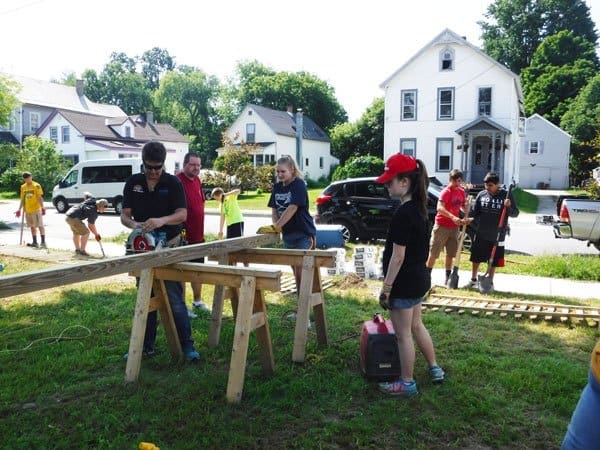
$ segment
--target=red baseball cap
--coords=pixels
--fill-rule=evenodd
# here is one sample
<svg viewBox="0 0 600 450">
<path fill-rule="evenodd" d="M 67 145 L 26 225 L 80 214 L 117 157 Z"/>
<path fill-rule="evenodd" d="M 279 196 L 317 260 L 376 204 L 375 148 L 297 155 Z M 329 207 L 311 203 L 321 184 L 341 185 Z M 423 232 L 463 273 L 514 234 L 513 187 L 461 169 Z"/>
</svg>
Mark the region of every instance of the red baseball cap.
<svg viewBox="0 0 600 450">
<path fill-rule="evenodd" d="M 389 157 L 385 165 L 384 173 L 374 180 L 375 182 L 383 184 L 388 182 L 393 179 L 396 175 L 414 171 L 417 167 L 416 158 L 397 153 Z"/>
</svg>

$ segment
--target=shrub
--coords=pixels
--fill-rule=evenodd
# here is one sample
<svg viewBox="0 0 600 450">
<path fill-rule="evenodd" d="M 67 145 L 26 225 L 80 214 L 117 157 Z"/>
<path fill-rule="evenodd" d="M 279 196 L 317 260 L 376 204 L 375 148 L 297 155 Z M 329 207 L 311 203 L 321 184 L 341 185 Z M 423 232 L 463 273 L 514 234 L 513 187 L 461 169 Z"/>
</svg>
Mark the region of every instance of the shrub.
<svg viewBox="0 0 600 450">
<path fill-rule="evenodd" d="M 264 165 L 256 167 L 255 173 L 257 188 L 263 192 L 267 193 L 271 193 L 274 180 L 275 166 L 273 165 Z"/>
<path fill-rule="evenodd" d="M 372 176 L 379 176 L 383 171 L 385 163 L 381 158 L 370 155 L 363 155 L 365 156 L 351 157 L 344 166 L 338 166 L 335 170 L 331 180 L 339 180 L 347 178 L 352 178 Z"/>
</svg>

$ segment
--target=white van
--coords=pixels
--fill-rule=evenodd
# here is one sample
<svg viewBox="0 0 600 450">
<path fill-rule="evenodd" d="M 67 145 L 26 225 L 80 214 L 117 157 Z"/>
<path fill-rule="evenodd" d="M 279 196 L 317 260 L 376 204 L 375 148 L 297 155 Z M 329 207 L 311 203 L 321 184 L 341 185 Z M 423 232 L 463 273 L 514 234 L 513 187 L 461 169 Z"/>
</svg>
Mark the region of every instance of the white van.
<svg viewBox="0 0 600 450">
<path fill-rule="evenodd" d="M 84 193 L 89 192 L 97 199 L 105 197 L 119 215 L 122 211 L 122 195 L 125 181 L 133 174 L 142 172 L 142 163 L 141 159 L 132 158 L 128 159 L 123 159 L 102 159 L 82 161 L 72 167 L 62 180 L 53 188 L 52 201 L 58 213 L 64 213 L 68 210 L 70 205 L 82 202 Z"/>
</svg>

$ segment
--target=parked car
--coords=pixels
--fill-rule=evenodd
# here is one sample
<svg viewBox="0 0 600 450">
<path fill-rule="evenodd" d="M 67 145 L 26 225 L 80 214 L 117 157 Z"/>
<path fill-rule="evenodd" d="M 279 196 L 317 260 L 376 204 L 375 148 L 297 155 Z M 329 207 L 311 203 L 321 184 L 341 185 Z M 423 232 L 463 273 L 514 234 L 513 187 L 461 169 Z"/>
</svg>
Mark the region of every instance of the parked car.
<svg viewBox="0 0 600 450">
<path fill-rule="evenodd" d="M 349 179 L 333 182 L 319 195 L 316 201 L 317 212 L 314 219 L 317 224 L 337 224 L 342 226 L 344 237 L 347 242 L 364 241 L 373 241 L 381 239 L 385 239 L 392 215 L 399 204 L 399 200 L 391 198 L 385 186 L 375 182 L 375 177 L 366 177 Z M 437 203 L 443 187 L 435 183 L 430 183 L 428 190 L 428 210 L 431 228 L 432 228 L 437 210 Z M 469 225 L 463 248 L 469 249 L 474 235 L 474 229 Z"/>
<path fill-rule="evenodd" d="M 76 204 L 83 201 L 85 192 L 90 192 L 94 197 L 107 199 L 114 209 L 116 214 L 121 214 L 122 207 L 124 182 L 133 174 L 141 172 L 143 168 L 141 159 L 133 158 L 125 158 L 123 159 L 102 159 L 82 161 L 72 167 L 53 189 L 52 201 L 58 213 L 66 213 L 70 205 Z"/>
</svg>

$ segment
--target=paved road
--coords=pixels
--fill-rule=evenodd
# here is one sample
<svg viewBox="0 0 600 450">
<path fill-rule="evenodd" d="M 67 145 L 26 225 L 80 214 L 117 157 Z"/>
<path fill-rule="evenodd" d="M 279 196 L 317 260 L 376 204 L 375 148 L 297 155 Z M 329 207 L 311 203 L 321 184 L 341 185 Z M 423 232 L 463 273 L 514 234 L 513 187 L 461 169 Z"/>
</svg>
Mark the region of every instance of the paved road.
<svg viewBox="0 0 600 450">
<path fill-rule="evenodd" d="M 596 254 L 600 253 L 593 247 L 589 247 L 583 242 L 571 239 L 555 239 L 551 227 L 535 224 L 535 214 L 522 214 L 517 218 L 511 220 L 511 234 L 508 238 L 506 244 L 507 251 L 532 255 L 583 254 Z M 51 204 L 47 203 L 48 207 L 45 218 L 47 238 L 50 248 L 72 248 L 70 228 L 64 222 L 64 214 L 58 214 Z M 20 223 L 13 214 L 18 205 L 17 201 L 0 201 L 0 220 L 11 226 L 11 230 L 0 230 L 0 245 L 13 245 L 18 243 Z M 116 236 L 122 233 L 126 235 L 130 230 L 121 225 L 119 217 L 112 213 L 106 213 L 97 220 L 97 226 L 101 234 L 105 238 Z M 255 230 L 262 225 L 269 224 L 271 219 L 268 211 L 245 214 L 245 235 L 254 234 Z M 207 210 L 205 221 L 205 233 L 217 234 L 219 220 L 216 210 Z M 552 213 L 554 206 L 554 199 L 550 196 L 559 194 L 549 191 L 539 191 L 545 195 L 539 209 L 540 213 Z M 31 239 L 29 231 L 26 229 L 24 233 L 24 238 L 28 243 Z M 95 242 L 91 242 L 88 248 L 94 251 Z"/>
</svg>

